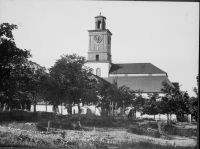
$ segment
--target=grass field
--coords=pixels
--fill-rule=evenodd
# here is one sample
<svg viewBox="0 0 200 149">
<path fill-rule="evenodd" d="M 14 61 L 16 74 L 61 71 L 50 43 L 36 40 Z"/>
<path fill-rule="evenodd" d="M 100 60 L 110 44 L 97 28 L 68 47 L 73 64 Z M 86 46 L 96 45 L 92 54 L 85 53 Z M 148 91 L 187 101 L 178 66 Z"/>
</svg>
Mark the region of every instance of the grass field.
<svg viewBox="0 0 200 149">
<path fill-rule="evenodd" d="M 145 126 L 144 128 L 151 126 L 151 128 L 156 128 L 155 122 L 146 120 L 120 120 L 112 118 L 107 117 L 91 116 L 82 115 L 64 116 L 57 116 L 50 113 L 38 113 L 34 114 L 32 113 L 16 112 L 11 113 L 0 113 L 2 115 L 9 115 L 10 117 L 5 121 L 1 119 L 0 126 L 0 145 L 1 147 L 5 146 L 24 147 L 55 148 L 82 148 L 86 149 L 95 148 L 124 148 L 143 149 L 147 148 L 152 149 L 194 149 L 196 145 L 196 136 L 191 136 L 187 137 L 174 135 L 170 135 L 171 139 L 155 138 L 157 137 L 148 136 L 144 134 L 137 134 L 133 132 L 128 131 L 131 126 L 137 126 L 141 125 Z M 80 121 L 82 126 L 80 130 L 70 130 L 67 125 L 68 121 L 76 122 Z M 51 119 L 51 125 L 49 133 L 45 130 L 47 130 L 48 122 Z M 13 118 L 16 113 L 21 120 L 16 121 L 17 117 Z M 31 114 L 31 118 L 27 115 Z M 27 121 L 25 117 L 29 117 Z"/>
</svg>

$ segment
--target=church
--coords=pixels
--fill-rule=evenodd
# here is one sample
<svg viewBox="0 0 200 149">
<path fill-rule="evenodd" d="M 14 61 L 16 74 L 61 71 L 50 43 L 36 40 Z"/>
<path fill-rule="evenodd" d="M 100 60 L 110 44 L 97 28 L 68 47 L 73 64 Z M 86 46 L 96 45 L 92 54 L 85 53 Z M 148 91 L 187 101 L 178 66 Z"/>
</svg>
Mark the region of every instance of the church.
<svg viewBox="0 0 200 149">
<path fill-rule="evenodd" d="M 167 73 L 154 65 L 150 63 L 115 63 L 117 64 L 112 63 L 111 44 L 112 44 L 111 40 L 112 34 L 109 30 L 110 29 L 106 29 L 106 17 L 102 16 L 101 13 L 99 15 L 95 17 L 95 30 L 88 30 L 89 34 L 89 45 L 87 62 L 84 65 L 93 69 L 93 74 L 97 75 L 98 76 L 111 83 L 113 83 L 113 79 L 117 81 L 118 86 L 122 86 L 124 85 L 135 91 L 141 91 L 144 95 L 148 93 L 160 93 L 162 94 L 161 90 L 163 87 L 162 83 L 165 81 L 171 86 L 173 86 L 173 85 L 168 78 L 168 77 Z"/>
<path fill-rule="evenodd" d="M 110 83 L 113 83 L 114 79 L 116 81 L 119 87 L 124 85 L 137 92 L 138 91 L 142 92 L 142 96 L 147 97 L 147 93 L 157 93 L 161 96 L 163 95 L 161 90 L 163 87 L 163 82 L 165 81 L 171 86 L 177 87 L 178 83 L 171 83 L 166 72 L 162 70 L 154 65 L 150 63 L 115 63 L 117 64 L 112 63 L 111 44 L 112 34 L 106 27 L 106 17 L 102 16 L 101 13 L 95 17 L 95 30 L 88 30 L 89 34 L 89 45 L 87 61 L 86 60 L 85 66 L 93 69 L 93 74 L 101 78 Z M 94 106 L 82 106 L 81 109 L 81 114 L 86 114 L 89 108 L 92 113 L 96 115 L 100 115 L 100 109 Z M 52 112 L 52 105 L 47 105 L 39 103 L 36 107 L 37 111 L 45 111 Z M 59 110 L 63 115 L 67 114 L 67 109 L 62 106 L 58 106 Z M 73 114 L 78 114 L 78 108 L 79 107 L 75 106 L 71 108 Z M 148 115 L 141 115 L 138 111 L 135 117 L 144 117 L 153 118 Z M 164 119 L 168 118 L 164 115 L 155 116 L 158 120 L 158 117 Z"/>
</svg>

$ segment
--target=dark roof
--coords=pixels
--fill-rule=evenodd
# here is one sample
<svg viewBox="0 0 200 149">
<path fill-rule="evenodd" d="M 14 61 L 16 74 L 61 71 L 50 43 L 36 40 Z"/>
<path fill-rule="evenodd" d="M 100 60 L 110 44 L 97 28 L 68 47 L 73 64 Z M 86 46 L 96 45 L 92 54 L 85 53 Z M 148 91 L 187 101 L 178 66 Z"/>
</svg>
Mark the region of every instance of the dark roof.
<svg viewBox="0 0 200 149">
<path fill-rule="evenodd" d="M 178 89 L 179 89 L 179 83 L 177 82 L 172 82 L 173 86 Z"/>
<path fill-rule="evenodd" d="M 101 13 L 99 15 L 94 18 L 102 17 L 106 19 L 106 17 L 102 16 Z"/>
<path fill-rule="evenodd" d="M 162 83 L 164 82 L 162 81 L 166 81 L 169 85 L 173 86 L 172 84 L 167 77 L 168 76 L 136 76 L 132 77 L 115 77 L 103 78 L 106 80 L 111 83 L 113 83 L 113 81 L 115 78 L 117 82 L 119 87 L 124 85 L 135 91 L 137 91 L 139 90 L 145 93 L 151 93 L 155 92 L 159 93 L 163 92 L 161 90 L 163 87 Z"/>
<path fill-rule="evenodd" d="M 154 64 L 148 63 L 126 63 L 124 64 L 113 64 L 110 69 L 110 74 L 165 74 L 167 73 L 162 70 L 153 65 Z"/>
</svg>

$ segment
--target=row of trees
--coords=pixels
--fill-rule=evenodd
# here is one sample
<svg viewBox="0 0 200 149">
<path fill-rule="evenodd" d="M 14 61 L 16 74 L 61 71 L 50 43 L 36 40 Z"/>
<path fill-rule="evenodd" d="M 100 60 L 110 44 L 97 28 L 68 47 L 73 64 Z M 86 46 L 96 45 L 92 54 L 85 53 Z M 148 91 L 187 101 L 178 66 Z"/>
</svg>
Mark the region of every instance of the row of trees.
<svg viewBox="0 0 200 149">
<path fill-rule="evenodd" d="M 144 98 L 141 91 L 134 91 L 125 86 L 118 86 L 116 80 L 111 84 L 99 77 L 91 74 L 92 70 L 90 68 L 84 67 L 85 58 L 75 54 L 69 55 L 62 55 L 60 59 L 55 62 L 54 66 L 47 70 L 36 63 L 29 60 L 31 56 L 30 51 L 17 48 L 12 34 L 12 30 L 17 28 L 17 26 L 12 24 L 4 23 L 0 25 L 0 103 L 7 103 L 10 108 L 16 107 L 16 101 L 23 107 L 23 103 L 30 102 L 34 105 L 36 111 L 36 104 L 40 101 L 44 101 L 55 106 L 55 107 L 62 104 L 67 108 L 70 114 L 73 105 L 81 103 L 89 105 L 94 105 L 101 107 L 102 111 L 108 111 L 110 102 L 115 102 L 118 106 L 123 105 L 126 107 L 134 107 L 135 110 L 140 111 L 144 114 L 154 115 L 159 113 L 164 114 L 195 113 L 197 98 L 190 98 L 188 94 L 170 86 L 164 82 L 163 87 L 164 96 L 160 98 L 158 94 L 149 94 L 149 98 Z"/>
<path fill-rule="evenodd" d="M 174 114 L 176 115 L 183 116 L 183 114 L 192 114 L 197 120 L 197 104 L 198 100 L 197 97 L 189 97 L 188 93 L 180 90 L 179 88 L 175 88 L 169 85 L 165 82 L 163 82 L 163 88 L 162 90 L 164 94 L 162 95 L 164 96 L 159 97 L 158 94 L 149 94 L 149 97 L 147 98 L 143 107 L 142 113 L 145 114 L 153 115 L 160 114 L 167 114 L 168 120 L 170 117 L 170 115 Z"/>
</svg>

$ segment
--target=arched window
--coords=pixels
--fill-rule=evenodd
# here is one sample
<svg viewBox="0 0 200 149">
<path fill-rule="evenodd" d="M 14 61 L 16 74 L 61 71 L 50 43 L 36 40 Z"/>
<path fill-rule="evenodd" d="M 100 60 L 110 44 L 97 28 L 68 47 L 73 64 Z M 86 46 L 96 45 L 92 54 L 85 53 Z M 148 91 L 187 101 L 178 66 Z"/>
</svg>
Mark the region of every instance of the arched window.
<svg viewBox="0 0 200 149">
<path fill-rule="evenodd" d="M 96 74 L 97 76 L 101 76 L 101 69 L 99 68 L 96 69 Z"/>
<path fill-rule="evenodd" d="M 98 29 L 102 28 L 101 27 L 101 21 L 98 21 Z"/>
</svg>

